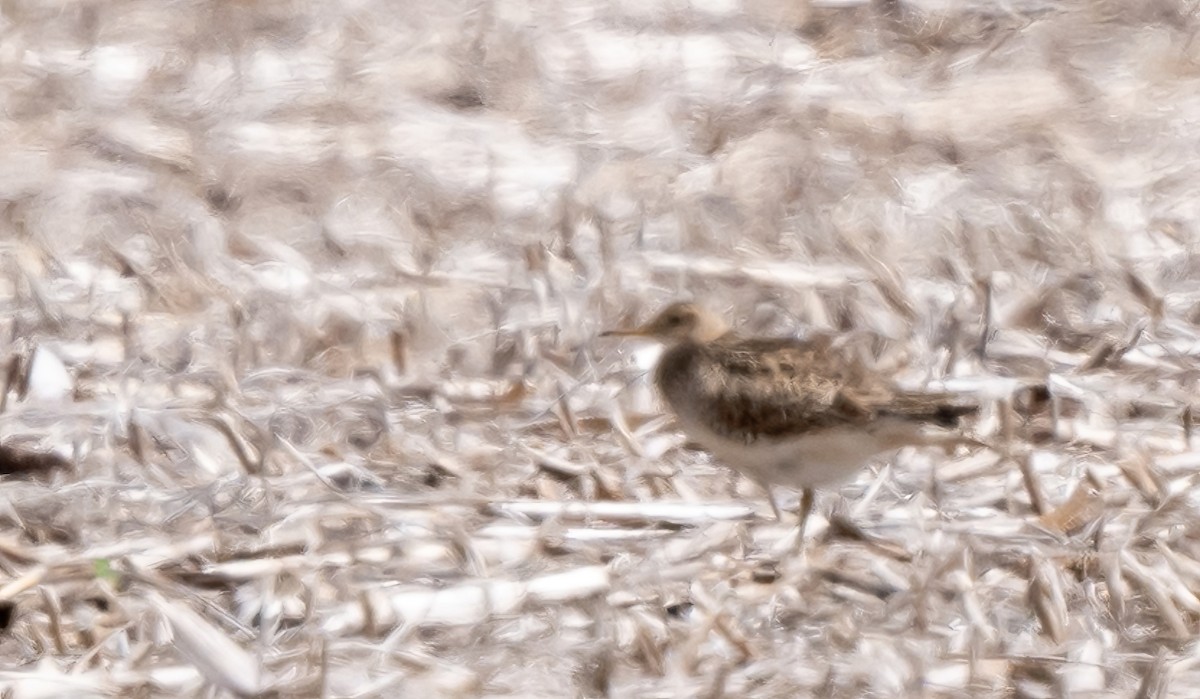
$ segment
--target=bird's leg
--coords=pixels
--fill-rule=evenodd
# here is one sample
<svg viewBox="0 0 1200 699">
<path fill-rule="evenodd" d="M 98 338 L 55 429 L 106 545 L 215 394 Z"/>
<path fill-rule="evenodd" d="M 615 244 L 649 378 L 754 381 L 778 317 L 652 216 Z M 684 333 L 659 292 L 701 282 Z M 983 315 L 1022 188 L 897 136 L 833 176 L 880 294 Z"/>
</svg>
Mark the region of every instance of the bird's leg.
<svg viewBox="0 0 1200 699">
<path fill-rule="evenodd" d="M 775 496 L 774 488 L 769 484 L 763 484 L 768 496 L 768 500 L 770 504 L 775 518 L 777 522 L 782 522 L 783 520 L 782 514 Z"/>
<path fill-rule="evenodd" d="M 799 513 L 798 529 L 795 546 L 798 549 L 802 548 L 805 534 L 807 521 L 813 509 L 815 502 L 815 490 L 811 488 L 803 488 L 801 495 L 801 501 Z"/>
<path fill-rule="evenodd" d="M 815 491 L 810 488 L 803 488 L 801 492 L 801 498 L 800 507 L 798 511 L 799 538 L 803 538 L 804 531 L 806 526 L 807 520 L 810 515 L 815 503 Z M 783 521 L 782 511 L 775 496 L 774 488 L 768 484 L 764 484 L 775 519 L 779 522 Z"/>
</svg>

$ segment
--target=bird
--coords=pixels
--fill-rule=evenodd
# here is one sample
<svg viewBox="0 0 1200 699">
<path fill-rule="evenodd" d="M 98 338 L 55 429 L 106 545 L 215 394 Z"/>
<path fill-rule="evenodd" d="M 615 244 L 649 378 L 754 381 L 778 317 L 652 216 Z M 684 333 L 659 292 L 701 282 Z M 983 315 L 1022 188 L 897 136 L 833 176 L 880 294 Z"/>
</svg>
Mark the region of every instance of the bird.
<svg viewBox="0 0 1200 699">
<path fill-rule="evenodd" d="M 721 317 L 694 302 L 675 302 L 665 307 L 652 320 L 634 328 L 604 330 L 602 337 L 633 337 L 651 339 L 665 346 L 654 371 L 653 382 L 688 438 L 716 457 L 718 461 L 763 486 L 777 519 L 782 519 L 771 488 L 781 486 L 801 490 L 797 543 L 802 541 L 817 489 L 849 480 L 873 458 L 906 446 L 958 443 L 955 429 L 962 418 L 978 411 L 979 405 L 955 394 L 900 389 L 889 377 L 867 365 L 834 336 L 817 334 L 803 340 L 795 337 L 745 337 L 731 330 Z"/>
</svg>

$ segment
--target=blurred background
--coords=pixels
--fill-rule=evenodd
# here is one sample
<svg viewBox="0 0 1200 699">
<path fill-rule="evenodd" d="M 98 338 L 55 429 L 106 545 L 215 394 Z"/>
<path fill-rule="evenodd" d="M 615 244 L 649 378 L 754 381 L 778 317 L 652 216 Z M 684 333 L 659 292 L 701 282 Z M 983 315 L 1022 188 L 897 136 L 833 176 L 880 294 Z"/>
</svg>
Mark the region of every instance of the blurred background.
<svg viewBox="0 0 1200 699">
<path fill-rule="evenodd" d="M 1194 696 L 1200 580 L 1190 407 L 1197 377 L 1200 44 L 1194 6 L 1180 1 L 977 2 L 820 0 L 317 2 L 298 0 L 0 1 L 0 328 L 5 336 L 0 505 L 0 599 L 10 617 L 0 643 L 6 696 L 222 696 L 276 691 L 282 696 L 922 696 Z M 910 451 L 873 465 L 818 520 L 809 551 L 768 571 L 755 562 L 785 535 L 758 491 L 683 442 L 644 379 L 654 351 L 595 338 L 679 298 L 700 299 L 749 333 L 865 332 L 902 383 L 976 394 L 987 404 L 977 432 L 1003 449 L 947 454 Z"/>
</svg>

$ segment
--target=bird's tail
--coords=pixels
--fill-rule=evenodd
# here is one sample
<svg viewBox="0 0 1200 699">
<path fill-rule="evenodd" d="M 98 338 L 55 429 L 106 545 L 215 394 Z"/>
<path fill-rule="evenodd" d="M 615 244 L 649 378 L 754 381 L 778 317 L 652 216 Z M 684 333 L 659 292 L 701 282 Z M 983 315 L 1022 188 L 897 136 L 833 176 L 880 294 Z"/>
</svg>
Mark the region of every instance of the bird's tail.
<svg viewBox="0 0 1200 699">
<path fill-rule="evenodd" d="M 915 421 L 932 423 L 942 427 L 950 428 L 958 426 L 961 418 L 978 412 L 980 408 L 978 403 L 967 400 L 962 396 L 954 394 L 899 394 L 881 414 Z"/>
</svg>

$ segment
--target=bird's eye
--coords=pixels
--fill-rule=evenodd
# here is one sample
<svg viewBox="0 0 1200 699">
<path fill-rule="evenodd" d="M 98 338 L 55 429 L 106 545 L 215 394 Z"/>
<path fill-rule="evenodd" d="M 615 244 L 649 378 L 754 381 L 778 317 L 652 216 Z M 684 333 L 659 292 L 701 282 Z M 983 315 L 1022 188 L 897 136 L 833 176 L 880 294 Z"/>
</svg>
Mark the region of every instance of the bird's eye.
<svg viewBox="0 0 1200 699">
<path fill-rule="evenodd" d="M 666 318 L 666 324 L 672 326 L 679 325 L 682 321 L 682 317 L 675 315 L 673 315 Z"/>
</svg>

